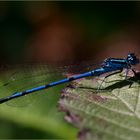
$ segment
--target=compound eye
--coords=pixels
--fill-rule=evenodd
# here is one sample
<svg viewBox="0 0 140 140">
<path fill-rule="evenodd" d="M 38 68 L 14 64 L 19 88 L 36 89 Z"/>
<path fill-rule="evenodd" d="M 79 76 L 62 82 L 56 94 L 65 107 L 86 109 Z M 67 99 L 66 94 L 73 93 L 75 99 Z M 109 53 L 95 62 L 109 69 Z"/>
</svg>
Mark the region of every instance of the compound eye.
<svg viewBox="0 0 140 140">
<path fill-rule="evenodd" d="M 130 60 L 134 60 L 131 56 Z"/>
</svg>

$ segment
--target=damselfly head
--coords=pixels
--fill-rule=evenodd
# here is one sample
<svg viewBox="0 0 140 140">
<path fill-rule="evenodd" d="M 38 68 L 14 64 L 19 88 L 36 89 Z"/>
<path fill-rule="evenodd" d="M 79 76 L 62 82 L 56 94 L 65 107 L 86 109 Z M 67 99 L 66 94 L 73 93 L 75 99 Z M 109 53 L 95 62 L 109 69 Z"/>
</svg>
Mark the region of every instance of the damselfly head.
<svg viewBox="0 0 140 140">
<path fill-rule="evenodd" d="M 139 63 L 140 61 L 139 60 L 134 53 L 129 53 L 127 57 L 127 62 L 131 65 L 135 65 Z"/>
</svg>

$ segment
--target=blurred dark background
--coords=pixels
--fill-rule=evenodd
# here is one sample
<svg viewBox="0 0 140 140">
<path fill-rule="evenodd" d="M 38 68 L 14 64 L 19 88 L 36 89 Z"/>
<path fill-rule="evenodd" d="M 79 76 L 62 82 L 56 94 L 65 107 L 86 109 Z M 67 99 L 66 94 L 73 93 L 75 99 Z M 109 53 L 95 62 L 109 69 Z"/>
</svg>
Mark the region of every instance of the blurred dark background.
<svg viewBox="0 0 140 140">
<path fill-rule="evenodd" d="M 44 2 L 35 1 L 37 2 L 0 2 L 0 16 L 1 14 L 0 23 L 0 63 L 15 63 L 43 61 L 48 62 L 69 61 L 79 61 L 87 59 L 99 59 L 101 60 L 107 57 L 124 57 L 129 52 L 139 52 L 139 45 L 140 41 L 139 36 L 140 11 L 139 7 L 140 3 L 138 2 L 83 2 L 48 2 L 42 1 Z"/>
<path fill-rule="evenodd" d="M 126 57 L 127 53 L 133 52 L 140 56 L 140 2 L 136 1 L 121 2 L 121 1 L 116 2 L 90 1 L 86 2 L 86 1 L 77 2 L 71 1 L 60 1 L 49 2 L 45 1 L 19 2 L 1 2 L 0 3 L 0 64 L 17 64 L 32 62 L 45 62 L 49 63 L 66 62 L 70 61 L 73 62 L 89 60 L 100 61 L 108 57 Z M 73 138 L 76 134 L 76 130 L 62 120 L 63 116 L 59 117 L 54 123 L 63 121 L 59 132 L 56 131 L 58 127 L 49 126 L 49 119 L 47 126 L 41 127 L 39 125 L 40 121 L 44 118 L 46 114 L 41 115 L 40 116 L 36 126 L 34 122 L 30 123 L 28 116 L 23 119 L 22 115 L 30 113 L 25 109 L 20 109 L 14 110 L 7 107 L 1 107 L 0 118 L 0 138 L 61 138 L 65 137 L 69 138 L 71 134 L 66 134 L 63 130 L 70 131 Z M 43 107 L 41 105 L 38 110 Z M 32 114 L 31 118 L 35 116 Z M 22 112 L 23 110 L 23 114 L 19 114 Z M 45 110 L 45 106 L 43 111 Z"/>
</svg>

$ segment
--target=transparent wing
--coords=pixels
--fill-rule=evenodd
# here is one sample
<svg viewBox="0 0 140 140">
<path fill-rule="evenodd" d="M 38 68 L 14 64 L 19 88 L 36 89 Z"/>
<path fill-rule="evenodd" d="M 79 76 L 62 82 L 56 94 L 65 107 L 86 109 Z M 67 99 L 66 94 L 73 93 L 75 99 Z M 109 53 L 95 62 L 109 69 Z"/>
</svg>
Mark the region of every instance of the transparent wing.
<svg viewBox="0 0 140 140">
<path fill-rule="evenodd" d="M 33 66 L 29 66 L 25 65 L 27 66 L 13 67 L 10 69 L 6 71 L 1 73 L 0 78 L 0 98 L 1 98 L 12 95 L 13 94 L 16 92 L 20 92 L 29 89 L 42 85 L 46 84 L 54 80 L 54 81 L 59 79 L 61 75 L 59 74 L 61 73 L 54 73 L 50 70 L 44 65 Z M 33 94 L 30 94 L 26 96 L 19 98 L 12 100 L 14 101 L 6 102 L 10 105 L 17 106 L 23 106 L 33 102 L 35 98 L 36 100 L 37 98 L 36 94 L 40 93 L 41 92 L 43 93 L 45 91 L 40 91 Z"/>
<path fill-rule="evenodd" d="M 79 73 L 92 69 L 95 65 L 87 63 L 84 62 L 79 65 L 59 66 L 50 65 L 42 64 L 22 65 L 10 66 L 6 68 L 7 69 L 1 71 L 0 78 L 0 98 L 1 98 L 14 94 L 15 92 L 19 92 L 23 91 L 39 86 L 48 84 L 48 83 L 62 79 L 65 77 L 66 73 L 74 73 L 72 74 Z M 47 94 L 47 99 L 49 99 L 50 94 L 54 88 L 51 88 L 53 89 L 39 91 L 22 97 L 12 100 L 7 102 L 8 105 L 17 106 L 24 106 L 30 104 L 34 102 L 34 99 L 38 99 L 41 95 L 43 97 L 45 96 L 41 94 Z"/>
</svg>

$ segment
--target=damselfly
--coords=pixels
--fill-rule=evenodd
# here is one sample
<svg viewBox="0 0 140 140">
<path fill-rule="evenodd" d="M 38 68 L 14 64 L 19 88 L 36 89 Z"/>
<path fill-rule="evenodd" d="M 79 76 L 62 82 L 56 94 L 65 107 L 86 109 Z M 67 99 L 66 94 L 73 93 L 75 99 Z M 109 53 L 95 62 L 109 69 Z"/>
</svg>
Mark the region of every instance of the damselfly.
<svg viewBox="0 0 140 140">
<path fill-rule="evenodd" d="M 132 68 L 132 66 L 137 64 L 139 63 L 139 59 L 136 57 L 134 53 L 131 53 L 126 56 L 128 57 L 123 59 L 117 58 L 109 58 L 105 59 L 101 65 L 101 67 L 97 68 L 87 72 L 77 75 L 66 78 L 53 82 L 52 82 L 48 84 L 42 85 L 35 87 L 31 88 L 23 91 L 19 91 L 11 94 L 11 95 L 0 99 L 0 103 L 8 102 L 9 101 L 13 99 L 19 98 L 19 97 L 27 95 L 45 89 L 59 85 L 65 83 L 69 82 L 86 77 L 93 76 L 99 76 L 106 73 L 110 72 L 114 72 L 111 75 L 115 73 L 121 72 L 124 69 L 126 69 L 126 78 L 127 76 L 128 70 L 132 70 L 135 75 L 136 73 Z M 109 76 L 108 74 L 107 78 Z M 28 83 L 30 82 L 29 80 Z M 27 72 L 28 74 L 28 71 Z M 8 85 L 8 82 L 7 83 Z"/>
</svg>

